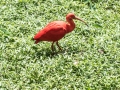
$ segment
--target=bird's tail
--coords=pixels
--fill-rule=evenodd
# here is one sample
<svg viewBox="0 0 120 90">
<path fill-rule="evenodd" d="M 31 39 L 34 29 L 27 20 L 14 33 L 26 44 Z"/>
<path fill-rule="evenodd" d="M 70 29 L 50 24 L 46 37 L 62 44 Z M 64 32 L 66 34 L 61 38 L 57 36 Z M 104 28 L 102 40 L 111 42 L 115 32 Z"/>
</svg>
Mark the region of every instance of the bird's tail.
<svg viewBox="0 0 120 90">
<path fill-rule="evenodd" d="M 35 39 L 35 44 L 36 44 L 41 40 L 37 40 L 32 37 L 32 38 L 30 39 L 34 41 Z"/>
</svg>

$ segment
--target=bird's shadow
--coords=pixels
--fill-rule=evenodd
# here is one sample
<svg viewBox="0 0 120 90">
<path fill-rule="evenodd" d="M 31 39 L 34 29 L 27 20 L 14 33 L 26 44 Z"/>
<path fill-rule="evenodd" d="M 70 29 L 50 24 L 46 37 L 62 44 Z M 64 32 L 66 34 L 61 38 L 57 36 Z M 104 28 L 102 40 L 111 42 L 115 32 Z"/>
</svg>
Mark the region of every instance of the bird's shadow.
<svg viewBox="0 0 120 90">
<path fill-rule="evenodd" d="M 44 47 L 46 48 L 40 48 L 33 46 L 32 48 L 35 52 L 35 57 L 36 55 L 39 59 L 42 55 L 44 57 L 48 57 L 52 58 L 54 56 L 58 55 L 59 52 L 51 52 L 53 51 L 49 48 Z"/>
<path fill-rule="evenodd" d="M 36 57 L 41 58 L 41 56 L 45 58 L 48 57 L 52 58 L 61 54 L 62 55 L 68 55 L 80 53 L 81 53 L 80 49 L 79 51 L 78 48 L 74 48 L 74 50 L 69 49 L 72 47 L 64 47 L 62 51 L 55 50 L 54 52 L 49 48 L 42 48 L 40 49 L 36 47 L 32 47 L 35 51 L 35 56 L 38 56 Z"/>
</svg>

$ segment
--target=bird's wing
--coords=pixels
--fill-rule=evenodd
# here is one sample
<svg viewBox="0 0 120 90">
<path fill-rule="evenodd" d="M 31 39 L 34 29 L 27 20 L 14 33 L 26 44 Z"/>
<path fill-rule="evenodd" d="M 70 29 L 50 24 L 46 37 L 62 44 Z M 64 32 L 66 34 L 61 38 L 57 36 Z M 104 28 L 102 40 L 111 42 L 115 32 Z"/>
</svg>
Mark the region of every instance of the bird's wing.
<svg viewBox="0 0 120 90">
<path fill-rule="evenodd" d="M 58 21 L 53 22 L 49 23 L 46 27 L 41 30 L 34 36 L 34 40 L 41 41 L 57 41 L 63 37 L 64 37 L 64 36 L 66 33 L 66 28 L 65 27 L 66 23 L 64 22 Z"/>
<path fill-rule="evenodd" d="M 45 26 L 47 27 L 43 30 L 44 32 L 44 33 L 41 37 L 42 40 L 49 41 L 57 41 L 63 37 L 64 37 L 65 33 L 66 35 L 66 30 L 63 26 L 56 24 L 52 24 L 54 25 L 49 26 L 51 25 Z"/>
</svg>

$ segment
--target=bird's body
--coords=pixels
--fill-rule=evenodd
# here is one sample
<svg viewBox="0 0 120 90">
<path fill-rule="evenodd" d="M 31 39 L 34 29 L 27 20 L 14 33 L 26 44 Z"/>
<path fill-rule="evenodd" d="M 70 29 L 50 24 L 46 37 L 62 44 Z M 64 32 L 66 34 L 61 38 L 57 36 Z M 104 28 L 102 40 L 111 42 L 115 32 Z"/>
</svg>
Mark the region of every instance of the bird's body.
<svg viewBox="0 0 120 90">
<path fill-rule="evenodd" d="M 51 47 L 53 51 L 53 45 L 55 41 L 56 43 L 59 48 L 60 49 L 61 49 L 59 45 L 58 46 L 58 41 L 62 38 L 68 33 L 74 30 L 75 26 L 75 24 L 73 20 L 74 19 L 80 20 L 86 24 L 85 22 L 80 19 L 76 17 L 75 16 L 73 13 L 69 13 L 66 17 L 66 22 L 62 21 L 55 21 L 51 22 L 44 28 L 37 33 L 33 38 L 33 41 L 34 39 L 36 44 L 41 41 L 48 41 L 53 42 Z"/>
<path fill-rule="evenodd" d="M 64 37 L 67 33 L 71 32 L 73 28 L 74 30 L 75 26 L 74 24 L 74 26 L 71 30 L 70 25 L 70 24 L 66 22 L 62 21 L 54 21 L 50 23 L 49 23 L 46 27 L 39 31 L 34 37 L 34 39 L 37 41 L 34 43 L 38 43 L 40 41 L 49 41 L 54 42 L 59 40 Z"/>
</svg>

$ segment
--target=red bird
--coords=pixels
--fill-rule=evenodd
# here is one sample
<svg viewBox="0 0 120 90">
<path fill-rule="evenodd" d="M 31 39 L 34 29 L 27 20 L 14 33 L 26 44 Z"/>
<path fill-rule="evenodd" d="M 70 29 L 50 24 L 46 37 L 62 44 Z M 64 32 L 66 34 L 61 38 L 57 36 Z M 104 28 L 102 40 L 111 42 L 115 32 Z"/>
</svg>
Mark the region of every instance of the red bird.
<svg viewBox="0 0 120 90">
<path fill-rule="evenodd" d="M 74 30 L 75 26 L 75 24 L 73 20 L 74 19 L 79 20 L 83 22 L 87 25 L 87 23 L 82 20 L 74 15 L 73 13 L 68 13 L 66 16 L 66 22 L 62 21 L 55 21 L 51 22 L 44 28 L 37 33 L 33 38 L 33 41 L 34 39 L 36 44 L 41 41 L 48 41 L 52 42 L 51 48 L 53 52 L 54 51 L 53 44 L 56 42 L 57 47 L 58 45 L 59 50 L 62 50 L 58 43 L 59 40 L 63 38 L 66 34 Z"/>
</svg>

